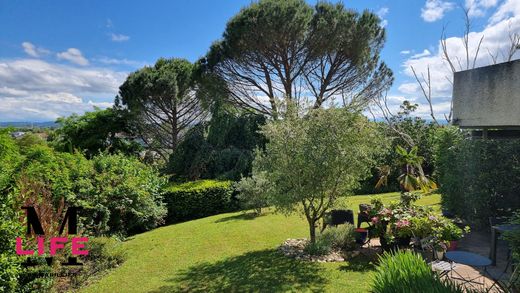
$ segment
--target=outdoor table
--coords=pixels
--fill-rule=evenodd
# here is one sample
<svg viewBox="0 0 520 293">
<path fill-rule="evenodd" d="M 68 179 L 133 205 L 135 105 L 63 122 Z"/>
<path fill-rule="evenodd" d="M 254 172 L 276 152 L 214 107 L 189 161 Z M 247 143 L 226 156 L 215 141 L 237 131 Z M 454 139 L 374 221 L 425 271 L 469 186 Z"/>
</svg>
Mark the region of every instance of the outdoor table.
<svg viewBox="0 0 520 293">
<path fill-rule="evenodd" d="M 492 263 L 491 259 L 477 254 L 465 251 L 449 251 L 444 255 L 451 263 L 455 263 L 467 265 L 473 267 L 479 267 L 483 268 L 484 273 L 483 277 L 488 277 L 496 283 L 496 280 L 491 276 L 487 270 L 487 267 L 491 265 Z M 480 284 L 482 285 L 485 283 L 479 283 L 475 281 L 478 277 L 471 279 L 467 279 L 455 271 L 458 276 L 458 278 L 466 283 Z M 453 275 L 454 270 L 451 270 Z M 492 288 L 496 284 L 493 284 Z"/>
<path fill-rule="evenodd" d="M 496 267 L 496 258 L 497 246 L 498 234 L 518 230 L 520 229 L 520 225 L 516 224 L 502 224 L 504 225 L 500 225 L 492 226 L 491 232 L 491 241 L 490 258 L 492 261 L 492 265 Z"/>
</svg>

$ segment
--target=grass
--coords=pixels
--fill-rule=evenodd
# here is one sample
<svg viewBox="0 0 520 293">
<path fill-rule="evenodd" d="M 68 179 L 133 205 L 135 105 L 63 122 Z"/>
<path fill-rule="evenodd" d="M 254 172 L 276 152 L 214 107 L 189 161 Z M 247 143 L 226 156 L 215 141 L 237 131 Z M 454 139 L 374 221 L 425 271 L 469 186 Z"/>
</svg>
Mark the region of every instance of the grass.
<svg viewBox="0 0 520 293">
<path fill-rule="evenodd" d="M 369 292 L 374 265 L 361 256 L 349 262 L 335 263 L 312 263 L 293 260 L 277 254 L 276 247 L 288 238 L 300 238 L 308 236 L 307 224 L 302 218 L 296 215 L 288 217 L 268 211 L 265 215 L 254 217 L 241 213 L 228 213 L 159 228 L 133 237 L 124 243 L 124 247 L 128 252 L 128 257 L 125 263 L 81 292 L 277 292 L 285 291 L 302 292 Z M 432 195 L 421 199 L 418 203 L 422 205 L 429 205 L 439 210 L 440 195 Z M 356 211 L 359 203 L 369 203 L 369 196 L 354 196 L 347 199 L 352 209 Z M 377 196 L 388 202 L 400 198 L 397 192 Z"/>
</svg>

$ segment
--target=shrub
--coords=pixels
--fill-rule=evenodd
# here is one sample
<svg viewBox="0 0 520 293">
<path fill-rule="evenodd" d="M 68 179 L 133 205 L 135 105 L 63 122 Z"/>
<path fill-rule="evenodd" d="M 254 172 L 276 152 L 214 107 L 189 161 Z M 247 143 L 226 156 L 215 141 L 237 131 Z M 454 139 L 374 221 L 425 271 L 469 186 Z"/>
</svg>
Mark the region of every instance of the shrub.
<svg viewBox="0 0 520 293">
<path fill-rule="evenodd" d="M 232 197 L 233 191 L 231 181 L 200 180 L 189 182 L 182 184 L 175 184 L 167 188 L 164 199 L 168 210 L 168 214 L 166 219 L 166 223 L 172 223 L 199 218 L 231 211 L 236 210 L 236 204 Z"/>
<path fill-rule="evenodd" d="M 248 178 L 242 178 L 239 182 L 235 184 L 235 188 L 237 192 L 237 198 L 241 207 L 244 209 L 254 209 L 256 214 L 261 214 L 261 209 L 269 205 L 268 191 L 270 187 L 270 182 L 266 179 L 264 174 L 261 172 Z"/>
<path fill-rule="evenodd" d="M 94 190 L 84 195 L 83 199 L 88 209 L 91 213 L 91 224 L 97 229 L 96 234 L 106 233 L 127 235 L 141 232 L 152 229 L 163 223 L 166 215 L 166 208 L 163 202 L 163 188 L 166 183 L 166 178 L 159 175 L 153 168 L 142 163 L 137 159 L 120 154 L 112 155 L 101 154 L 93 158 L 94 177 L 92 183 Z"/>
<path fill-rule="evenodd" d="M 520 188 L 520 166 L 516 160 L 520 155 L 520 139 L 498 140 L 463 139 L 463 134 L 451 128 L 443 128 L 437 132 L 437 143 L 435 155 L 436 171 L 442 196 L 442 207 L 473 224 L 484 226 L 488 225 L 488 217 L 510 216 L 513 211 L 520 208 L 520 198 L 517 193 Z"/>
<path fill-rule="evenodd" d="M 330 240 L 330 239 L 324 237 L 322 238 L 318 237 L 315 242 L 311 242 L 309 241 L 306 245 L 304 249 L 304 252 L 309 255 L 317 256 L 329 254 L 332 248 L 332 244 Z"/>
<path fill-rule="evenodd" d="M 329 227 L 322 232 L 317 238 L 326 239 L 325 242 L 331 243 L 332 248 L 338 249 L 346 251 L 353 250 L 355 247 L 355 228 L 351 223 L 347 223 L 333 227 Z"/>
<path fill-rule="evenodd" d="M 457 285 L 448 281 L 440 279 L 437 275 L 433 273 L 429 265 L 418 254 L 408 251 L 398 251 L 394 254 L 386 252 L 379 258 L 379 264 L 373 277 L 372 282 L 372 292 L 377 293 L 413 293 L 417 292 L 432 293 L 456 293 L 469 292 L 460 285 Z"/>
</svg>

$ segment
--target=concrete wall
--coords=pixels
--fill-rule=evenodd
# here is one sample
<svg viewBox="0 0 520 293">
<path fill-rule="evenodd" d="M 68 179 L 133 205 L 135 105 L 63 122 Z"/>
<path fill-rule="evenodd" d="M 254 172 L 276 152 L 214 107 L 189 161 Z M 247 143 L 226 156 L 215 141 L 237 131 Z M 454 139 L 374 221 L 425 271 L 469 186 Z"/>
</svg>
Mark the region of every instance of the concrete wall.
<svg viewBox="0 0 520 293">
<path fill-rule="evenodd" d="M 455 73 L 454 77 L 453 98 L 453 124 L 458 125 L 462 128 L 520 128 L 520 60 Z"/>
</svg>

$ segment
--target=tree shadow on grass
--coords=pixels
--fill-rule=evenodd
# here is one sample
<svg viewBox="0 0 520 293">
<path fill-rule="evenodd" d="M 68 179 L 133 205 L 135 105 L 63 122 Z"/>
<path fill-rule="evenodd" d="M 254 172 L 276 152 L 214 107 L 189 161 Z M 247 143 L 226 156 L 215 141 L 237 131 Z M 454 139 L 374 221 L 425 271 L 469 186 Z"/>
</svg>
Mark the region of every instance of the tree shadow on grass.
<svg viewBox="0 0 520 293">
<path fill-rule="evenodd" d="M 203 263 L 189 268 L 179 273 L 177 277 L 170 279 L 172 285 L 159 288 L 153 292 L 258 292 L 305 291 L 322 292 L 328 281 L 321 273 L 324 269 L 317 263 L 299 261 L 284 257 L 274 249 L 251 252 L 214 263 Z"/>
<path fill-rule="evenodd" d="M 224 222 L 242 220 L 253 220 L 257 218 L 265 216 L 268 213 L 263 213 L 259 215 L 254 213 L 248 212 L 250 213 L 241 213 L 237 215 L 230 216 L 222 218 L 219 219 L 215 221 L 215 223 L 219 223 Z"/>
<path fill-rule="evenodd" d="M 375 270 L 376 266 L 373 259 L 370 257 L 361 254 L 361 255 L 349 260 L 348 263 L 339 267 L 339 270 L 347 272 L 366 272 Z"/>
</svg>

